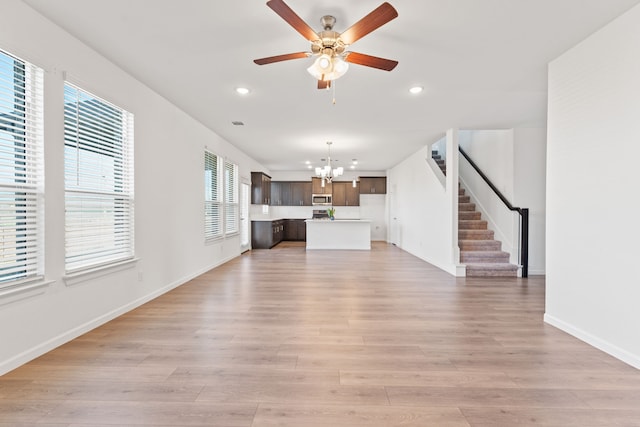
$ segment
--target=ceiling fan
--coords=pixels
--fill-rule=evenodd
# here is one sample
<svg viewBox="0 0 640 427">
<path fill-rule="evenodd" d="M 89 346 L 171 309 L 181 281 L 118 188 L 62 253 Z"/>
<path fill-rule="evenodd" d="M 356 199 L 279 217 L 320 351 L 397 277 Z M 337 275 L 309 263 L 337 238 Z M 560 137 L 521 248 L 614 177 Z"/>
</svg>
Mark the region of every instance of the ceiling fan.
<svg viewBox="0 0 640 427">
<path fill-rule="evenodd" d="M 398 65 L 397 61 L 345 50 L 352 44 L 398 16 L 397 10 L 386 1 L 341 34 L 333 30 L 336 19 L 329 15 L 323 16 L 321 20 L 324 30 L 317 33 L 294 12 L 283 0 L 270 0 L 265 4 L 275 12 L 311 43 L 311 52 L 300 52 L 267 57 L 254 60 L 257 65 L 264 65 L 289 60 L 305 58 L 313 56 L 317 57 L 315 61 L 307 70 L 312 76 L 318 80 L 318 89 L 325 89 L 330 87 L 332 81 L 342 76 L 347 70 L 350 63 L 391 71 Z"/>
</svg>

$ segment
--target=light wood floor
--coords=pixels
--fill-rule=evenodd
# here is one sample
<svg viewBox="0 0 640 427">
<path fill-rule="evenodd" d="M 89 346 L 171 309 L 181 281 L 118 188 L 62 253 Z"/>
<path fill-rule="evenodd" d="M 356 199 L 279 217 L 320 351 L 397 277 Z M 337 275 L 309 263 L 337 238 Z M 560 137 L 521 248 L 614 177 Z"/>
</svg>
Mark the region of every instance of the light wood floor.
<svg viewBox="0 0 640 427">
<path fill-rule="evenodd" d="M 456 279 L 388 244 L 375 244 L 372 251 L 306 252 L 300 244 L 282 244 L 271 250 L 256 249 L 0 378 L 0 426 L 114 426 L 332 426 L 640 426 L 640 372 L 544 323 L 544 278 L 514 279 Z"/>
</svg>

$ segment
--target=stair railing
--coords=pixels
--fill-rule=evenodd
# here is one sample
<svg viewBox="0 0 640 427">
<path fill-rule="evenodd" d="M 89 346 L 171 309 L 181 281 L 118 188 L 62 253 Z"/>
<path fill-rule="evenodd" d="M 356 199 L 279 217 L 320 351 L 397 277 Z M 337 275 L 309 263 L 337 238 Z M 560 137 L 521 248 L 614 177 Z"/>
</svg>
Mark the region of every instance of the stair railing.
<svg viewBox="0 0 640 427">
<path fill-rule="evenodd" d="M 529 219 L 529 209 L 527 208 L 514 207 L 481 170 L 462 148 L 463 147 L 458 147 L 460 152 L 470 164 L 500 199 L 510 211 L 514 211 L 518 212 L 520 216 L 519 229 L 520 236 L 519 261 L 522 268 L 522 277 L 528 277 L 528 253 Z"/>
</svg>

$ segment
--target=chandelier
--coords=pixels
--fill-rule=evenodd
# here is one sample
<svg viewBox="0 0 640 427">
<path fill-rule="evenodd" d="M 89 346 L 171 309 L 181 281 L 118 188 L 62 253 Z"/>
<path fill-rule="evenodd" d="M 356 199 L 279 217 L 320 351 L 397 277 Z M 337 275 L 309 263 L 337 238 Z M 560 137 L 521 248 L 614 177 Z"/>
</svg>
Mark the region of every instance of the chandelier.
<svg viewBox="0 0 640 427">
<path fill-rule="evenodd" d="M 315 170 L 316 176 L 321 178 L 322 186 L 324 187 L 326 183 L 331 183 L 333 179 L 342 175 L 344 171 L 343 167 L 332 168 L 331 159 L 331 151 L 330 153 L 332 142 L 328 140 L 327 144 L 328 148 L 327 163 L 324 167 L 316 167 Z"/>
</svg>

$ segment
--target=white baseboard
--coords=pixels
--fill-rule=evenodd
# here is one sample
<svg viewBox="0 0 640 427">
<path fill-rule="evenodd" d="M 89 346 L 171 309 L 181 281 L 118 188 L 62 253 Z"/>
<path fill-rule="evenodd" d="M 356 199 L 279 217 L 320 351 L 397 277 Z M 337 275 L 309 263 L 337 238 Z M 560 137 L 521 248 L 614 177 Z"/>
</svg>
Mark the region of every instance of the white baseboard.
<svg viewBox="0 0 640 427">
<path fill-rule="evenodd" d="M 549 324 L 561 330 L 612 356 L 637 369 L 640 369 L 640 355 L 635 355 L 610 343 L 609 342 L 580 329 L 555 317 L 545 313 L 544 316 L 544 321 Z"/>
<path fill-rule="evenodd" d="M 148 294 L 100 316 L 90 321 L 69 330 L 53 338 L 0 363 L 0 376 L 78 337 L 122 315 L 166 293 L 182 285 L 206 272 L 223 264 L 233 259 L 239 255 L 234 255 L 229 257 L 186 276 Z"/>
</svg>

